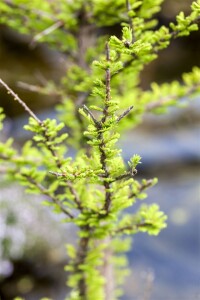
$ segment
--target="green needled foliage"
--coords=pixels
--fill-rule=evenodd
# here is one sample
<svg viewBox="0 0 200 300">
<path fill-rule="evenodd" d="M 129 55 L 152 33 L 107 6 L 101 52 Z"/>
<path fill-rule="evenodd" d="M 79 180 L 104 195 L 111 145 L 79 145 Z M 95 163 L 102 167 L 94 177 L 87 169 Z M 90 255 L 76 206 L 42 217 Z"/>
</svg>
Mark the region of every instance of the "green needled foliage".
<svg viewBox="0 0 200 300">
<path fill-rule="evenodd" d="M 137 180 L 137 168 L 141 161 L 141 157 L 134 153 L 127 166 L 123 159 L 123 155 L 117 144 L 122 132 L 139 124 L 145 113 L 150 111 L 157 113 L 165 112 L 170 105 L 179 105 L 179 100 L 183 97 L 191 98 L 200 91 L 200 70 L 196 67 L 189 73 L 183 75 L 182 80 L 160 85 L 153 82 L 149 91 L 143 91 L 140 86 L 140 74 L 145 66 L 157 58 L 159 51 L 167 47 L 173 39 L 189 34 L 198 28 L 200 17 L 200 1 L 192 2 L 191 13 L 186 18 L 182 12 L 178 15 L 175 23 L 159 27 L 154 15 L 161 9 L 162 0 L 125 0 L 54 1 L 5 1 L 0 2 L 1 22 L 19 31 L 32 37 L 30 45 L 34 47 L 38 42 L 43 42 L 66 55 L 69 66 L 59 85 L 50 82 L 46 87 L 37 87 L 38 91 L 45 94 L 57 93 L 60 97 L 60 103 L 57 107 L 59 120 L 40 120 L 22 100 L 1 79 L 0 82 L 19 104 L 30 114 L 29 124 L 24 127 L 33 133 L 33 138 L 25 143 L 21 150 L 14 149 L 12 138 L 0 144 L 0 161 L 6 168 L 8 176 L 25 186 L 28 192 L 45 196 L 44 205 L 51 206 L 55 212 L 63 214 L 66 222 L 72 222 L 78 229 L 78 246 L 66 245 L 69 262 L 65 269 L 70 273 L 67 283 L 72 292 L 65 299 L 76 300 L 110 300 L 119 298 L 122 292 L 120 288 L 123 282 L 123 277 L 127 275 L 127 263 L 124 255 L 131 247 L 130 240 L 124 238 L 142 231 L 155 236 L 165 227 L 167 218 L 157 205 L 142 205 L 136 213 L 128 213 L 123 211 L 146 197 L 146 190 L 157 183 L 157 179 Z M 122 24 L 122 33 L 118 36 L 101 36 L 101 27 Z M 68 157 L 68 145 L 77 150 L 75 158 Z M 4 116 L 1 108 L 0 113 L 1 130 Z"/>
</svg>

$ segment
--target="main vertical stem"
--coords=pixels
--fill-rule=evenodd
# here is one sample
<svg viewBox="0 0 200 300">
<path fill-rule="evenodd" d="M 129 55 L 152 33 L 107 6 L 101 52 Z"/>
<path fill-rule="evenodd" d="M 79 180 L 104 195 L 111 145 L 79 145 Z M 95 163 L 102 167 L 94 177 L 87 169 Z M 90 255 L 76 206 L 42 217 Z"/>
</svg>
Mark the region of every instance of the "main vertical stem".
<svg viewBox="0 0 200 300">
<path fill-rule="evenodd" d="M 85 260 L 86 260 L 89 248 L 89 244 L 90 238 L 88 237 L 84 237 L 80 238 L 78 247 L 77 256 L 76 267 L 76 271 L 74 271 L 78 274 L 80 274 L 80 278 L 78 282 L 77 287 L 79 294 L 81 300 L 86 300 L 88 299 L 87 294 L 87 285 L 85 271 L 80 269 L 79 267 L 85 264 Z M 87 226 L 83 226 L 85 227 L 81 229 L 88 232 L 90 231 L 90 228 Z"/>
<path fill-rule="evenodd" d="M 105 105 L 103 111 L 103 116 L 101 120 L 101 124 L 102 128 L 103 126 L 107 120 L 108 116 L 109 104 L 111 97 L 110 93 L 111 91 L 110 83 L 111 79 L 111 74 L 110 67 L 108 64 L 107 70 L 106 68 L 105 85 Z M 105 179 L 108 179 L 110 175 L 109 172 L 106 161 L 107 157 L 106 158 L 106 153 L 104 148 L 105 144 L 102 132 L 100 132 L 98 137 L 101 141 L 101 145 L 100 143 L 99 148 L 101 155 L 100 159 L 101 161 L 102 169 L 104 170 L 105 174 Z M 104 180 L 103 185 L 104 183 L 105 191 L 105 200 L 104 209 L 107 215 L 109 212 L 110 207 L 111 203 L 111 199 L 110 184 L 107 180 Z M 110 53 L 109 44 L 107 41 L 106 46 L 106 60 L 109 64 L 110 61 Z"/>
<path fill-rule="evenodd" d="M 112 261 L 112 257 L 113 255 L 111 247 L 111 239 L 108 235 L 102 242 L 107 246 L 105 246 L 104 255 L 102 269 L 101 273 L 105 280 L 104 289 L 105 300 L 114 300 L 114 273 Z M 101 122 L 103 124 L 105 123 L 108 117 L 109 103 L 111 99 L 111 72 L 109 64 L 106 70 L 105 81 L 106 93 L 105 104 L 103 112 L 103 116 Z M 101 158 L 101 162 L 103 169 L 105 173 L 105 179 L 109 178 L 110 175 L 106 160 L 106 153 L 104 149 L 104 142 L 103 135 L 101 132 L 100 137 L 102 140 L 100 147 Z M 108 215 L 110 208 L 111 204 L 111 200 L 112 195 L 110 191 L 110 183 L 106 180 L 103 182 L 105 189 L 105 200 L 104 209 Z M 107 41 L 106 46 L 106 61 L 110 64 L 110 51 L 109 44 Z"/>
<path fill-rule="evenodd" d="M 79 248 L 80 249 L 79 254 L 79 265 L 83 264 L 87 255 L 88 247 L 88 243 L 89 239 L 87 238 L 81 238 Z M 82 275 L 79 281 L 78 286 L 79 294 L 82 300 L 87 300 L 87 290 L 86 279 L 84 273 L 84 271 L 81 271 Z"/>
<path fill-rule="evenodd" d="M 110 83 L 111 79 L 110 62 L 110 52 L 109 45 L 110 44 L 106 43 L 106 60 L 108 63 L 105 76 L 105 94 L 103 114 L 101 121 L 95 123 L 95 120 L 93 116 L 85 106 L 86 111 L 90 114 L 96 126 L 99 131 L 98 138 L 101 141 L 99 145 L 100 156 L 100 160 L 104 174 L 105 180 L 103 180 L 103 183 L 105 191 L 105 200 L 103 209 L 105 210 L 105 215 L 108 215 L 110 210 L 112 193 L 110 192 L 111 185 L 108 180 L 110 177 L 109 169 L 107 163 L 107 157 L 105 149 L 105 142 L 103 132 L 102 130 L 109 116 L 109 109 L 111 97 L 111 90 Z M 114 274 L 112 262 L 112 258 L 113 254 L 111 248 L 111 239 L 108 235 L 104 240 L 97 241 L 97 243 L 101 243 L 105 244 L 105 249 L 103 255 L 103 264 L 99 271 L 101 276 L 105 279 L 105 283 L 103 289 L 104 295 L 104 299 L 100 300 L 114 300 Z M 79 266 L 83 266 L 85 264 L 88 254 L 89 249 L 90 237 L 89 236 L 80 238 L 78 248 L 76 265 L 75 272 L 80 275 L 80 277 L 77 286 L 79 296 L 81 300 L 88 300 L 89 297 L 88 292 L 87 279 L 86 277 L 87 275 L 84 269 L 80 269 Z M 89 233 L 92 229 L 87 225 L 79 229 Z M 97 266 L 98 270 L 100 268 Z"/>
</svg>

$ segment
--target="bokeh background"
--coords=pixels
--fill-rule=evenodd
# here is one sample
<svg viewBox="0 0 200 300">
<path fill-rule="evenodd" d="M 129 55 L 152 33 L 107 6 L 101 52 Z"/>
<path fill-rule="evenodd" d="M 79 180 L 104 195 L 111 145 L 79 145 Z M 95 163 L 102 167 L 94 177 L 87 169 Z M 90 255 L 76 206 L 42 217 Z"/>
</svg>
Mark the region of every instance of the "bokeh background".
<svg viewBox="0 0 200 300">
<path fill-rule="evenodd" d="M 132 272 L 125 282 L 125 294 L 122 300 L 195 300 L 200 299 L 200 146 L 200 95 L 185 108 L 171 108 L 166 115 L 154 116 L 150 114 L 145 116 L 143 124 L 133 131 L 128 132 L 120 142 L 122 146 L 125 159 L 129 159 L 133 153 L 140 154 L 143 158 L 141 167 L 138 176 L 149 178 L 158 177 L 160 182 L 149 193 L 148 203 L 154 202 L 158 203 L 163 211 L 168 214 L 168 227 L 157 237 L 149 237 L 141 233 L 134 237 L 132 250 L 128 255 Z M 58 222 L 58 217 L 41 205 L 42 198 L 25 194 L 22 188 L 5 181 L 1 175 L 3 171 L 0 167 L 0 300 L 9 300 L 19 294 L 29 300 L 35 300 L 46 295 L 56 300 L 63 300 L 67 291 L 65 286 L 66 274 L 63 269 L 67 261 L 63 241 L 73 241 L 75 234 L 73 227 Z M 19 34 L 2 24 L 0 28 L 0 77 L 8 83 L 31 108 L 43 118 L 54 115 L 53 106 L 60 101 L 55 95 L 49 96 L 42 96 L 35 92 L 28 91 L 22 87 L 19 82 L 25 82 L 33 85 L 50 80 L 58 82 L 64 71 L 63 62 L 66 58 L 54 51 L 49 49 L 45 44 L 39 44 L 32 50 L 29 46 L 30 38 Z M 160 83 L 180 78 L 181 72 L 189 72 L 194 65 L 200 66 L 200 32 L 193 32 L 191 36 L 173 41 L 169 48 L 161 52 L 159 58 L 144 69 L 141 79 L 143 89 L 148 89 L 150 82 L 155 81 Z M 27 139 L 27 134 L 22 128 L 28 118 L 20 106 L 0 87 L 0 104 L 4 109 L 7 116 L 4 131 L 1 135 L 1 139 L 11 136 L 15 137 L 17 147 Z M 187 14 L 192 1 L 186 0 L 165 0 L 162 11 L 158 16 L 160 24 L 168 24 L 181 9 Z"/>
</svg>

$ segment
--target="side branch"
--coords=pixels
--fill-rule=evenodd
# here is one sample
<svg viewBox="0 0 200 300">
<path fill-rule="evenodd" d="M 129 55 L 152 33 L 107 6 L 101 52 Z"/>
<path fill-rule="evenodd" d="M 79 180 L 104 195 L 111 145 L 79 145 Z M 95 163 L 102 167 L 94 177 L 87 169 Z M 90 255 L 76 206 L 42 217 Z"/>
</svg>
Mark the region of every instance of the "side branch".
<svg viewBox="0 0 200 300">
<path fill-rule="evenodd" d="M 43 135 L 46 141 L 47 142 L 49 142 L 49 138 L 47 133 L 47 129 L 44 124 L 44 122 L 39 119 L 34 113 L 26 104 L 9 86 L 1 79 L 0 80 L 0 84 L 2 84 L 5 88 L 7 90 L 8 94 L 10 94 L 13 96 L 14 100 L 18 102 L 28 113 L 31 117 L 35 119 L 38 124 L 43 128 Z M 55 158 L 57 166 L 60 169 L 62 165 L 61 161 L 58 158 L 54 150 L 51 146 L 46 143 L 46 145 L 48 149 L 51 153 L 54 158 Z"/>
<path fill-rule="evenodd" d="M 21 175 L 23 176 L 32 184 L 38 189 L 41 193 L 42 194 L 49 197 L 53 202 L 54 203 L 58 206 L 63 213 L 67 215 L 70 219 L 74 219 L 74 217 L 71 212 L 66 209 L 59 200 L 55 195 L 51 195 L 48 190 L 49 189 L 47 189 L 42 185 L 38 183 L 32 178 L 31 177 L 24 174 Z"/>
<path fill-rule="evenodd" d="M 170 101 L 175 100 L 181 100 L 183 98 L 182 94 L 181 96 L 173 95 L 167 95 L 169 96 L 162 97 L 156 101 L 148 104 L 145 109 L 145 112 L 150 112 L 155 109 L 161 107 L 165 105 Z M 200 82 L 199 80 L 199 84 L 196 84 L 191 87 L 184 93 L 184 98 L 190 97 L 192 94 L 196 92 L 196 90 L 200 88 Z"/>
<path fill-rule="evenodd" d="M 133 106 L 130 106 L 127 110 L 122 113 L 117 119 L 117 123 L 118 122 L 130 113 L 130 112 L 133 108 Z"/>
<path fill-rule="evenodd" d="M 11 94 L 13 96 L 14 100 L 18 102 L 25 110 L 26 111 L 28 112 L 31 117 L 35 119 L 38 123 L 38 124 L 42 125 L 43 122 L 34 114 L 32 110 L 28 107 L 24 101 L 20 99 L 20 97 L 5 83 L 0 77 L 0 84 L 2 84 L 5 88 L 7 90 L 8 94 Z"/>
<path fill-rule="evenodd" d="M 141 223 L 130 225 L 125 226 L 121 228 L 118 228 L 114 233 L 114 235 L 119 234 L 123 234 L 127 231 L 135 231 L 137 229 L 144 227 L 153 227 L 154 225 L 150 223 L 144 222 L 142 223 Z"/>
<path fill-rule="evenodd" d="M 52 25 L 41 32 L 35 35 L 31 41 L 30 44 L 31 47 L 34 47 L 36 42 L 39 42 L 37 41 L 43 38 L 43 37 L 50 34 L 57 29 L 63 26 L 63 21 L 59 20 L 57 22 Z"/>
<path fill-rule="evenodd" d="M 123 69 L 128 69 L 137 58 L 138 60 L 138 55 L 134 53 L 130 59 L 124 62 L 123 63 L 123 68 L 122 68 L 116 73 L 111 77 L 114 77 L 119 75 L 125 70 Z M 169 43 L 172 40 L 177 38 L 179 33 L 182 31 L 180 30 L 175 30 L 177 31 L 172 31 L 170 32 L 171 38 L 170 36 Z M 152 49 L 150 53 L 151 54 L 156 54 L 158 53 L 158 49 L 157 51 L 156 47 L 159 43 L 157 42 L 152 45 Z M 197 24 L 200 22 L 200 16 L 199 16 L 188 25 Z M 126 5 L 128 5 L 129 1 L 127 0 L 126 1 Z M 162 50 L 164 49 L 159 49 L 159 51 Z M 163 39 L 159 40 L 162 41 Z"/>
<path fill-rule="evenodd" d="M 84 106 L 83 104 L 83 109 L 88 113 L 96 126 L 96 128 L 100 129 L 101 125 L 100 126 L 100 122 L 97 121 L 97 120 L 92 113 L 85 104 Z"/>
<path fill-rule="evenodd" d="M 145 182 L 147 183 L 141 184 L 140 185 L 137 193 L 135 192 L 130 193 L 129 198 L 130 199 L 134 197 L 137 197 L 139 193 L 143 192 L 143 191 L 149 187 L 151 187 L 153 182 L 153 181 L 154 180 L 150 179 Z"/>
</svg>

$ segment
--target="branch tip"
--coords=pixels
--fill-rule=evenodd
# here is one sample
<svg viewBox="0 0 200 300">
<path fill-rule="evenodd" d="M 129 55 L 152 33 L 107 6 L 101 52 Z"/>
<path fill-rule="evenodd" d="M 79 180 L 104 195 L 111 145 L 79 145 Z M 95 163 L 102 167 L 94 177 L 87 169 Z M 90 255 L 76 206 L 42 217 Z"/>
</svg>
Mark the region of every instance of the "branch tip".
<svg viewBox="0 0 200 300">
<path fill-rule="evenodd" d="M 134 106 L 133 105 L 131 106 L 125 111 L 117 118 L 117 122 L 118 122 L 130 113 L 130 112 L 133 108 Z"/>
<path fill-rule="evenodd" d="M 37 117 L 34 113 L 26 104 L 10 87 L 0 78 L 0 84 L 4 85 L 3 86 L 7 91 L 7 93 L 12 95 L 14 100 L 18 102 L 24 109 L 24 110 L 28 112 L 30 116 L 36 120 L 38 124 L 42 125 L 43 122 Z"/>
</svg>

